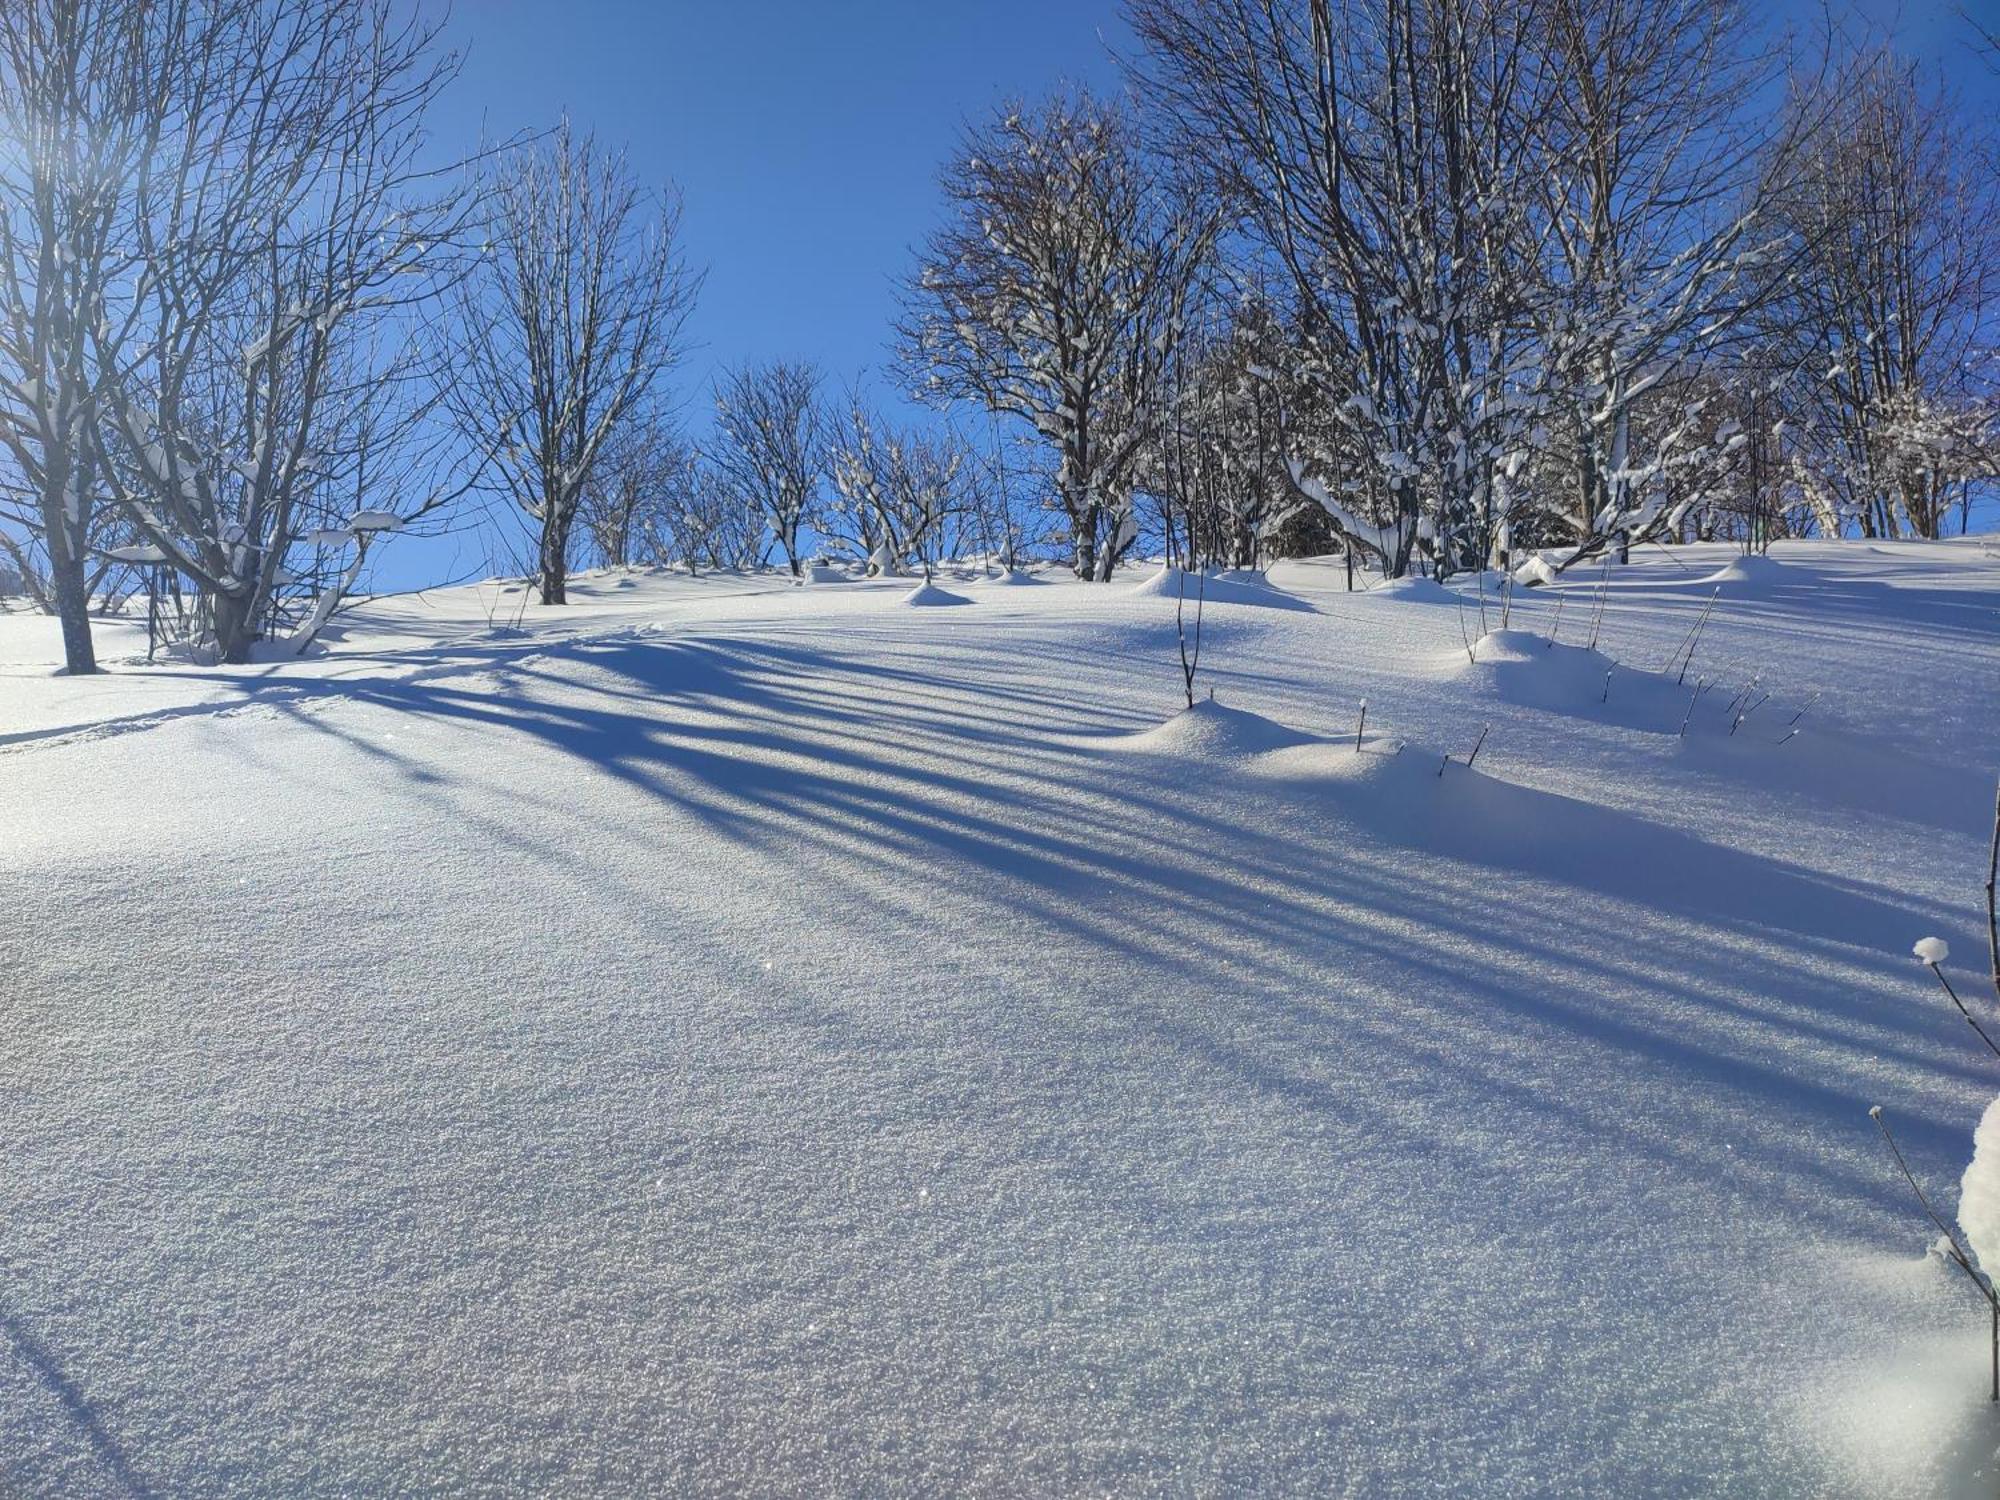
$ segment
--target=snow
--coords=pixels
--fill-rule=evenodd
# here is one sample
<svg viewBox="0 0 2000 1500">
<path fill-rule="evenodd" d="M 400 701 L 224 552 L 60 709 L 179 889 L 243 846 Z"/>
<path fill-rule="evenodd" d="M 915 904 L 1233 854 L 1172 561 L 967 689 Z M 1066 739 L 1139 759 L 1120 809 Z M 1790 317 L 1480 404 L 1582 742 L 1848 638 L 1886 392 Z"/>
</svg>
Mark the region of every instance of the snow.
<svg viewBox="0 0 2000 1500">
<path fill-rule="evenodd" d="M 1200 575 L 1171 565 L 1164 565 L 1129 591 L 1134 597 L 1184 599 L 1188 602 L 1246 604 L 1279 609 L 1310 609 L 1310 605 L 1272 586 L 1264 574 L 1245 570 L 1212 570 Z"/>
<path fill-rule="evenodd" d="M 905 605 L 915 607 L 935 607 L 965 605 L 974 602 L 967 597 L 939 587 L 928 582 L 923 582 L 907 592 L 900 601 Z"/>
<path fill-rule="evenodd" d="M 1558 575 L 1554 567 L 1539 553 L 1529 557 L 1514 568 L 1512 575 L 1514 583 L 1523 587 L 1537 587 L 1551 585 L 1558 581 Z"/>
<path fill-rule="evenodd" d="M 1920 939 L 1913 946 L 1912 951 L 1915 957 L 1922 963 L 1933 966 L 1942 964 L 1949 959 L 1949 945 L 1943 940 L 1934 936 Z"/>
<path fill-rule="evenodd" d="M 1748 554 L 1736 557 L 1701 582 L 1706 585 L 1735 586 L 1729 591 L 1737 593 L 1771 588 L 1787 582 L 1788 573 L 1784 564 L 1768 556 Z"/>
<path fill-rule="evenodd" d="M 1461 595 L 1430 578 L 1415 575 L 1402 578 L 1383 581 L 1366 590 L 1365 597 L 1373 601 L 1460 605 L 1463 601 Z"/>
<path fill-rule="evenodd" d="M 102 632 L 109 674 L 66 680 L 51 622 L 0 612 L 0 970 L 5 1294 L 0 1296 L 0 1486 L 25 1494 L 722 1493 L 1127 1493 L 1927 1496 L 1991 1492 L 1985 1310 L 1946 1265 L 1865 1113 L 1877 1101 L 1941 1213 L 1978 1217 L 1982 1195 L 1951 1196 L 1994 1082 L 1909 947 L 1918 933 L 1978 946 L 2000 702 L 2000 561 L 1974 545 L 1784 546 L 1785 588 L 1719 600 L 1682 686 L 1666 671 L 1731 552 L 1697 545 L 1611 569 L 1594 652 L 1595 575 L 1515 593 L 1506 630 L 1451 588 L 1347 591 L 1340 561 L 1277 565 L 1263 587 L 1305 608 L 1210 596 L 1194 710 L 1184 711 L 1172 598 L 1045 577 L 943 618 L 901 607 L 908 579 L 799 590 L 781 573 L 580 577 L 564 611 L 496 582 L 361 603 L 324 657 L 228 669 L 142 668 L 143 618 Z M 1730 732 L 1752 678 L 1770 698 Z"/>
<path fill-rule="evenodd" d="M 1960 1226 L 1981 1270 L 1990 1276 L 2000 1273 L 2000 1097 L 1988 1104 L 1975 1130 L 1973 1155 L 1961 1178 L 1958 1217 Z"/>
<path fill-rule="evenodd" d="M 981 577 L 977 581 L 985 585 L 995 587 L 1012 587 L 1041 584 L 1043 580 L 1031 572 L 1018 568 L 1006 568 Z"/>
</svg>

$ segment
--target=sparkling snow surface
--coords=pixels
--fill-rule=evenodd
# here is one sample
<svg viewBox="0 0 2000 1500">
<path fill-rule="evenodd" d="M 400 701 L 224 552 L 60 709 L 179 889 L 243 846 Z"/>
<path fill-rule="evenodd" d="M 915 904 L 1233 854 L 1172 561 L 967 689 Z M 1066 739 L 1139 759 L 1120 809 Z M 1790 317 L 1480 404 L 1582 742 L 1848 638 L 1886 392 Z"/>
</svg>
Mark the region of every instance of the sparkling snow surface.
<svg viewBox="0 0 2000 1500">
<path fill-rule="evenodd" d="M 908 580 L 801 589 L 774 577 L 593 576 L 568 611 L 526 610 L 497 584 L 380 601 L 343 617 L 327 657 L 224 671 L 133 666 L 130 627 L 111 632 L 106 677 L 64 680 L 48 622 L 0 615 L 0 1493 L 35 1495 L 1121 1494 L 1929 1496 L 1994 1492 L 1983 1304 L 1942 1264 L 1865 1111 L 1877 1103 L 1945 1212 L 1998 1078 L 1910 947 L 1931 933 L 1980 956 L 1984 849 L 2000 747 L 2000 557 L 1975 544 L 1787 546 L 1763 569 L 1712 546 L 1614 568 L 1599 625 L 1595 567 L 1504 600 L 1416 585 L 1348 595 L 1340 566 L 1286 564 L 1209 599 L 1196 710 L 1184 713 L 1172 593 L 1127 585 L 1003 588 L 940 576 L 968 607 L 908 610 Z M 1721 583 L 1684 684 L 1663 675 Z"/>
</svg>

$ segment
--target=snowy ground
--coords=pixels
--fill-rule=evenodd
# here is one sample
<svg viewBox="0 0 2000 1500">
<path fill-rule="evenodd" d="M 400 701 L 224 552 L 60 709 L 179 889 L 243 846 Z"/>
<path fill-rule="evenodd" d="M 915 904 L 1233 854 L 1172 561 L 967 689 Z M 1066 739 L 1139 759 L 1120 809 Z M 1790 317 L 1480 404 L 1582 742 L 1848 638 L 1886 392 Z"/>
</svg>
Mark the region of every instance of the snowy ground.
<svg viewBox="0 0 2000 1500">
<path fill-rule="evenodd" d="M 1981 1308 L 1939 1265 L 1864 1111 L 1883 1104 L 1918 1169 L 1948 1203 L 1995 1078 L 1908 949 L 1936 931 L 1974 968 L 2000 718 L 2000 556 L 1977 544 L 1785 546 L 1772 569 L 1730 570 L 1688 676 L 1722 680 L 1678 735 L 1692 693 L 1659 676 L 1732 554 L 1704 547 L 1614 570 L 1594 659 L 1595 573 L 1522 599 L 1470 664 L 1481 610 L 1426 586 L 1350 596 L 1336 568 L 1281 565 L 1268 589 L 1233 579 L 1208 611 L 1202 709 L 1179 720 L 1171 590 L 941 580 L 970 606 L 918 608 L 902 586 L 608 576 L 512 630 L 495 584 L 367 605 L 322 660 L 222 672 L 125 666 L 87 683 L 57 678 L 45 622 L 0 615 L 0 1490 L 26 1494 L 672 1493 L 1881 1496 L 1993 1492 Z M 1732 698 L 1771 694 L 1731 737 Z"/>
</svg>

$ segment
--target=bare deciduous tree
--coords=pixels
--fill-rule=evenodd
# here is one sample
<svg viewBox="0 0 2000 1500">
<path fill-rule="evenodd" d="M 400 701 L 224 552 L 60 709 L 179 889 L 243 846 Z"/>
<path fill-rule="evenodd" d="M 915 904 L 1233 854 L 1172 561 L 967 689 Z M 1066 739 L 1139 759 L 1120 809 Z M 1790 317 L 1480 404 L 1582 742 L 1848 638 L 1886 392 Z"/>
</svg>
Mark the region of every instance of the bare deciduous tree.
<svg viewBox="0 0 2000 1500">
<path fill-rule="evenodd" d="M 103 489 L 95 472 L 101 373 L 96 365 L 92 330 L 114 316 L 135 260 L 126 231 L 133 180 L 153 165 L 175 109 L 173 81 L 177 63 L 198 40 L 183 7 L 149 8 L 132 0 L 20 0 L 0 8 L 0 218 L 0 441 L 15 472 L 9 516 L 30 539 L 7 544 L 25 581 L 60 619 L 67 670 L 76 675 L 97 670 L 88 617 L 93 584 L 90 556 L 104 513 Z"/>
<path fill-rule="evenodd" d="M 826 464 L 826 420 L 820 404 L 821 375 L 812 365 L 778 362 L 743 366 L 724 374 L 715 391 L 715 436 L 707 457 L 720 482 L 763 518 L 795 578 L 802 572 L 798 533 L 812 518 Z"/>
<path fill-rule="evenodd" d="M 1877 50 L 1843 75 L 1801 157 L 1801 169 L 1775 207 L 1803 247 L 1798 273 L 1787 281 L 1769 324 L 1799 374 L 1799 463 L 1829 535 L 1852 522 L 1868 536 L 1938 536 L 1955 494 L 2000 468 L 1993 397 L 1996 355 L 1991 323 L 2000 293 L 2000 190 L 1969 149 L 1979 132 L 1946 94 L 1921 84 L 1910 64 Z"/>
<path fill-rule="evenodd" d="M 639 411 L 683 352 L 682 333 L 701 284 L 679 251 L 679 202 L 673 194 L 648 194 L 633 178 L 622 155 L 574 133 L 565 120 L 546 140 L 510 154 L 486 185 L 492 220 L 488 275 L 470 282 L 461 310 L 467 346 L 450 401 L 471 443 L 498 442 L 497 484 L 535 525 L 541 603 L 564 604 L 572 529 L 595 463 L 616 429 Z"/>
<path fill-rule="evenodd" d="M 285 0 L 230 10 L 226 29 L 203 36 L 173 122 L 171 155 L 137 177 L 130 230 L 140 266 L 123 326 L 99 322 L 99 362 L 104 372 L 102 472 L 120 509 L 201 593 L 204 633 L 219 660 L 245 661 L 307 548 L 346 538 L 355 560 L 331 578 L 350 585 L 372 540 L 438 508 L 463 485 L 430 463 L 443 457 L 435 446 L 402 447 L 431 411 L 439 341 L 424 321 L 454 277 L 468 196 L 420 166 L 423 112 L 456 71 L 456 58 L 436 50 L 436 32 L 387 0 Z M 330 605 L 323 598 L 307 629 L 323 624 Z"/>
<path fill-rule="evenodd" d="M 903 370 L 920 389 L 946 399 L 969 399 L 1027 422 L 1055 452 L 1055 495 L 1069 521 L 1074 569 L 1080 578 L 1107 578 L 1135 534 L 1133 496 L 1143 452 L 1158 430 L 1170 364 L 1213 241 L 1214 222 L 1189 193 L 1169 191 L 1141 152 L 1134 127 L 1120 112 L 1080 92 L 1035 109 L 1011 108 L 968 138 L 942 178 L 951 220 L 930 238 L 907 294 L 901 333 Z"/>
<path fill-rule="evenodd" d="M 1288 469 L 1303 494 L 1325 509 L 1339 530 L 1398 576 L 1411 565 L 1420 533 L 1455 535 L 1485 523 L 1494 466 L 1517 440 L 1523 423 L 1515 391 L 1523 332 L 1516 269 L 1530 126 L 1541 108 L 1540 77 L 1530 65 L 1536 16 L 1530 0 L 1132 0 L 1133 19 L 1169 117 L 1171 146 L 1184 160 L 1200 163 L 1238 212 L 1253 249 L 1275 267 L 1293 295 L 1299 373 L 1313 388 L 1311 406 L 1332 421 L 1288 433 Z"/>
</svg>

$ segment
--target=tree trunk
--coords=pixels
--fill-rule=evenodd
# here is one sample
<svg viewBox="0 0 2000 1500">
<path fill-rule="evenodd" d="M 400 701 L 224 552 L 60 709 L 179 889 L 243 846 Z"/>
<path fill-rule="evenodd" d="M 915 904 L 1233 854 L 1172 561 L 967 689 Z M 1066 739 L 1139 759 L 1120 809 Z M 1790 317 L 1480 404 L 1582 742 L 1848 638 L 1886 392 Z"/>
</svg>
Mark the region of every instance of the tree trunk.
<svg viewBox="0 0 2000 1500">
<path fill-rule="evenodd" d="M 552 510 L 543 527 L 539 559 L 541 602 L 544 606 L 566 606 L 567 555 L 571 517 Z"/>
<path fill-rule="evenodd" d="M 96 674 L 98 670 L 89 620 L 89 592 L 81 546 L 76 546 L 60 487 L 53 496 L 43 495 L 41 507 L 49 562 L 49 592 L 60 624 L 64 647 L 66 673 L 73 676 Z"/>
<path fill-rule="evenodd" d="M 250 658 L 250 648 L 256 638 L 254 601 L 251 597 L 235 594 L 215 593 L 210 596 L 212 601 L 213 634 L 219 661 L 224 664 L 246 664 Z"/>
<path fill-rule="evenodd" d="M 1078 579 L 1091 582 L 1096 576 L 1098 516 L 1096 507 L 1091 506 L 1079 513 L 1075 508 L 1071 508 L 1073 540 L 1073 569 Z"/>
</svg>

